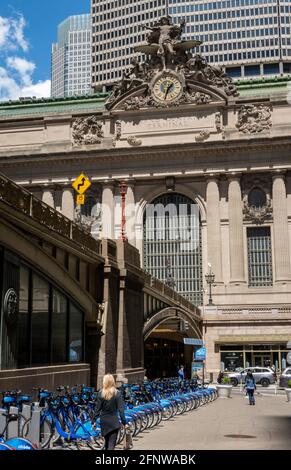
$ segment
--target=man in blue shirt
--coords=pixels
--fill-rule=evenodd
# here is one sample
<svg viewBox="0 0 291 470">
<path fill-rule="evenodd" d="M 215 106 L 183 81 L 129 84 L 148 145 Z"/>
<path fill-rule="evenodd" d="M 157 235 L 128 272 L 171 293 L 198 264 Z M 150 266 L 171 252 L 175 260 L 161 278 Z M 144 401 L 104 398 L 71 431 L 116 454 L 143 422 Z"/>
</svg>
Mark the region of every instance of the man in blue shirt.
<svg viewBox="0 0 291 470">
<path fill-rule="evenodd" d="M 179 382 L 183 381 L 185 378 L 185 374 L 184 367 L 185 366 L 181 365 L 179 370 L 178 371 Z"/>
</svg>

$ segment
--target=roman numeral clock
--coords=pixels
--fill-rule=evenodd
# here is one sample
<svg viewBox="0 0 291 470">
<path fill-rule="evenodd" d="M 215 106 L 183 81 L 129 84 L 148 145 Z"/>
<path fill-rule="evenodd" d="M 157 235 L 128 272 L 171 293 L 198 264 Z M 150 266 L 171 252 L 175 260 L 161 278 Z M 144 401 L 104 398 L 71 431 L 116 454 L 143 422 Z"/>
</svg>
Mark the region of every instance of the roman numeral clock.
<svg viewBox="0 0 291 470">
<path fill-rule="evenodd" d="M 184 86 L 182 77 L 179 77 L 179 74 L 175 73 L 172 71 L 165 71 L 161 73 L 163 74 L 158 74 L 153 80 L 150 87 L 151 91 L 152 97 L 158 104 L 167 106 L 169 104 L 179 100 L 183 93 Z"/>
</svg>

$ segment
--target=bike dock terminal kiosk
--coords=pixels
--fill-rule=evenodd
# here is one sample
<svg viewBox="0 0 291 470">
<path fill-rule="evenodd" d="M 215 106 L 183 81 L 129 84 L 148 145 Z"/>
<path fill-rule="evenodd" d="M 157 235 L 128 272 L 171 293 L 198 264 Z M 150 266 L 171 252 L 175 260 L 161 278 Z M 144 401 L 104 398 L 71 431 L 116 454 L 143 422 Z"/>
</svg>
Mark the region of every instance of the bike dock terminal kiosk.
<svg viewBox="0 0 291 470">
<path fill-rule="evenodd" d="M 205 347 L 202 339 L 194 338 L 184 338 L 184 344 L 193 346 L 193 361 L 191 367 L 191 377 L 192 379 L 197 372 L 197 371 L 202 369 L 203 379 L 203 385 L 204 383 L 204 368 L 206 357 L 206 349 Z"/>
</svg>

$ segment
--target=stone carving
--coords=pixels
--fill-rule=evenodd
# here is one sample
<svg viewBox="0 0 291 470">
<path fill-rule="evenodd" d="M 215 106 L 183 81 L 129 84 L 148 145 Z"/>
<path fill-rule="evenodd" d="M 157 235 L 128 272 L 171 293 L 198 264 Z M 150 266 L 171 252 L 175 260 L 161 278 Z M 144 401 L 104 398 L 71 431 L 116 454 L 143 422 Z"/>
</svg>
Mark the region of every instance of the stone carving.
<svg viewBox="0 0 291 470">
<path fill-rule="evenodd" d="M 196 137 L 195 135 L 195 141 L 198 142 L 202 142 L 208 139 L 210 135 L 210 131 L 206 130 L 202 130 Z"/>
<path fill-rule="evenodd" d="M 222 121 L 222 117 L 220 112 L 216 112 L 215 117 L 215 126 L 218 133 L 221 133 L 223 130 Z"/>
<path fill-rule="evenodd" d="M 271 107 L 262 104 L 258 105 L 252 105 L 243 105 L 240 109 L 236 126 L 240 132 L 251 134 L 261 132 L 265 130 L 269 130 L 272 126 L 271 111 Z"/>
<path fill-rule="evenodd" d="M 219 89 L 219 88 L 223 89 L 227 96 L 238 96 L 238 93 L 236 87 L 231 78 L 225 72 L 221 66 L 212 66 L 208 64 L 205 58 L 198 54 L 197 54 L 193 57 L 192 57 L 186 62 L 185 67 L 188 71 L 187 75 L 193 80 L 204 83 L 205 84 Z"/>
<path fill-rule="evenodd" d="M 116 142 L 121 139 L 121 133 L 122 135 L 121 128 L 121 121 L 119 120 L 118 119 L 115 123 L 115 133 L 113 137 L 112 138 L 112 143 L 113 147 L 116 147 Z"/>
<path fill-rule="evenodd" d="M 132 146 L 140 146 L 142 144 L 142 140 L 136 138 L 138 137 L 134 136 L 128 136 L 127 138 L 127 142 Z"/>
<path fill-rule="evenodd" d="M 246 175 L 242 180 L 243 213 L 245 220 L 248 220 L 256 224 L 261 224 L 272 217 L 273 209 L 272 210 L 271 189 L 271 182 L 269 177 L 263 175 L 261 176 L 254 176 Z M 265 193 L 265 202 L 261 205 L 256 206 L 249 203 L 249 196 L 252 190 L 259 189 Z"/>
<path fill-rule="evenodd" d="M 89 116 L 91 117 L 84 118 L 82 117 L 75 119 L 72 128 L 72 135 L 73 143 L 76 145 L 101 144 L 104 136 L 103 127 L 103 123 L 98 120 L 97 116 Z"/>
<path fill-rule="evenodd" d="M 162 18 L 151 27 L 145 26 L 150 32 L 147 37 L 147 44 L 135 46 L 134 51 L 146 55 L 145 63 L 140 63 L 136 58 L 132 59 L 130 69 L 124 73 L 122 79 L 114 85 L 112 93 L 106 103 L 106 108 L 111 109 L 118 106 L 122 110 L 133 110 L 145 107 L 176 106 L 183 103 L 198 104 L 208 103 L 212 99 L 226 102 L 230 96 L 238 96 L 238 92 L 232 80 L 225 72 L 222 67 L 209 65 L 204 57 L 198 54 L 193 56 L 190 50 L 200 45 L 201 41 L 194 40 L 188 41 L 180 40 L 186 23 L 182 22 L 179 26 L 172 24 L 172 19 L 168 16 Z"/>
<path fill-rule="evenodd" d="M 118 119 L 115 123 L 115 138 L 116 140 L 120 140 L 121 138 L 122 131 L 121 130 L 121 121 L 119 120 Z"/>
</svg>

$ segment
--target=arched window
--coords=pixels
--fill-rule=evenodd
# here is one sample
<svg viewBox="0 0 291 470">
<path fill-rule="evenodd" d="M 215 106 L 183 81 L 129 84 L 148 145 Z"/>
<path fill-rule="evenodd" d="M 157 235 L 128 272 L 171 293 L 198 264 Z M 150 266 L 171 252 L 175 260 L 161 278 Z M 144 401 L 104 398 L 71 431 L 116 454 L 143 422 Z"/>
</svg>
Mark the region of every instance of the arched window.
<svg viewBox="0 0 291 470">
<path fill-rule="evenodd" d="M 84 216 L 89 217 L 93 216 L 97 209 L 97 200 L 96 196 L 88 195 L 90 196 L 85 196 L 85 204 L 81 206 L 81 214 Z"/>
<path fill-rule="evenodd" d="M 263 190 L 258 187 L 254 187 L 250 192 L 248 196 L 248 204 L 253 207 L 260 208 L 265 206 L 267 201 L 266 194 Z"/>
<path fill-rule="evenodd" d="M 177 291 L 193 302 L 198 305 L 202 305 L 202 271 L 201 228 L 199 210 L 198 205 L 186 196 L 176 193 L 168 193 L 157 198 L 150 204 L 147 205 L 144 216 L 144 268 L 155 277 L 170 285 L 174 286 Z"/>
</svg>

